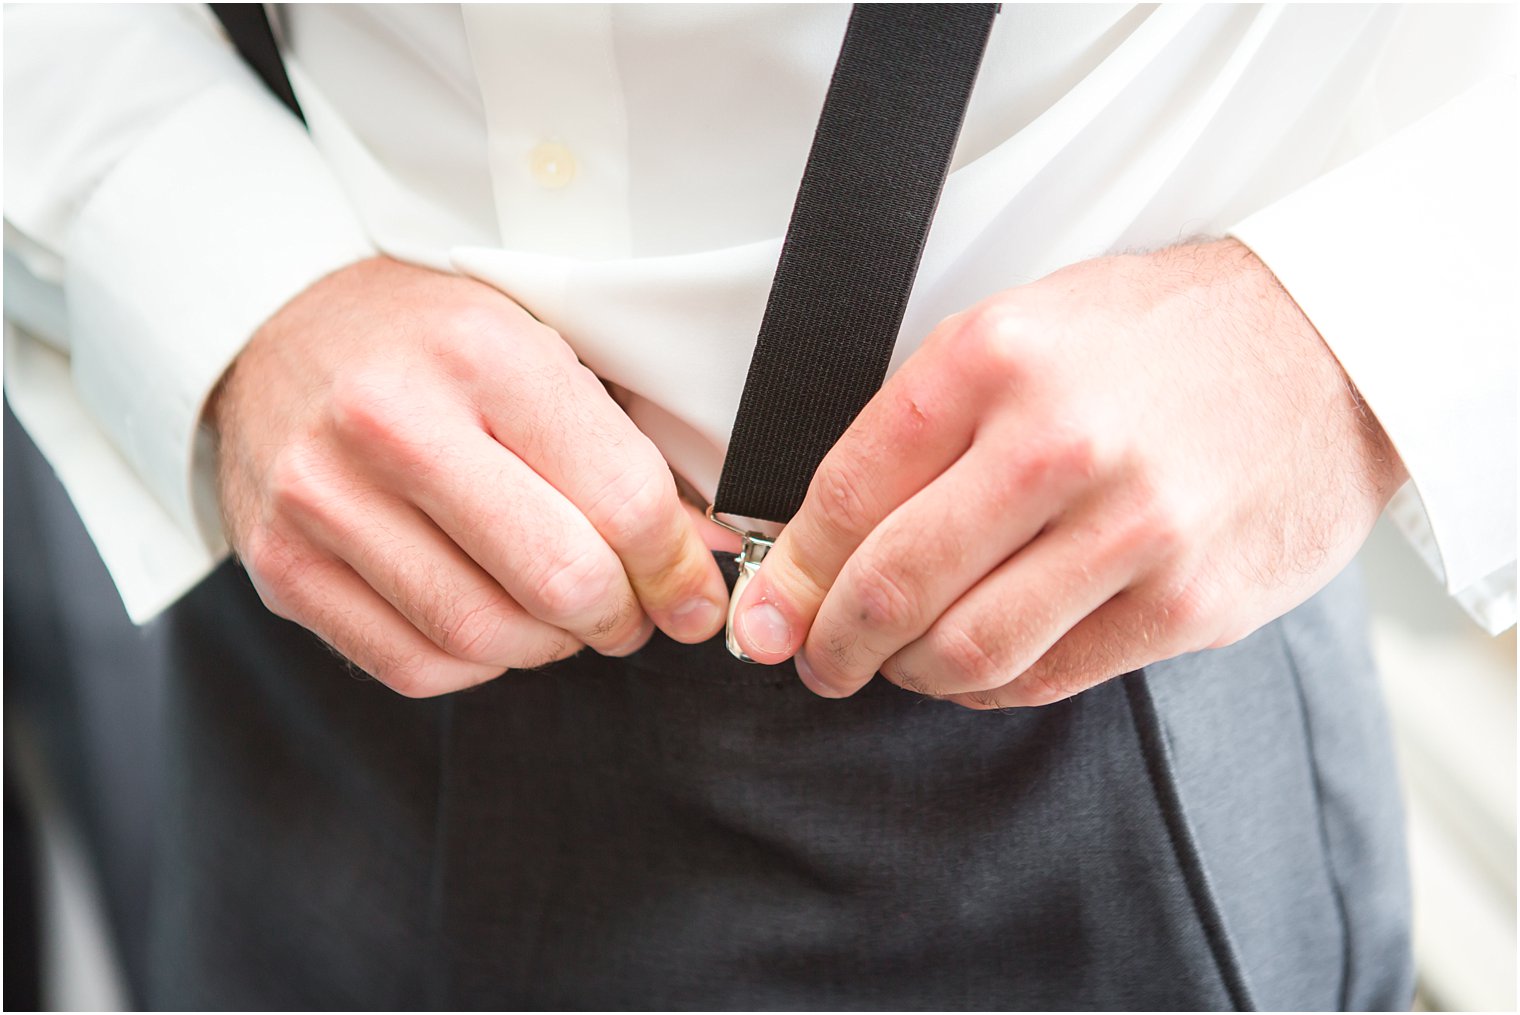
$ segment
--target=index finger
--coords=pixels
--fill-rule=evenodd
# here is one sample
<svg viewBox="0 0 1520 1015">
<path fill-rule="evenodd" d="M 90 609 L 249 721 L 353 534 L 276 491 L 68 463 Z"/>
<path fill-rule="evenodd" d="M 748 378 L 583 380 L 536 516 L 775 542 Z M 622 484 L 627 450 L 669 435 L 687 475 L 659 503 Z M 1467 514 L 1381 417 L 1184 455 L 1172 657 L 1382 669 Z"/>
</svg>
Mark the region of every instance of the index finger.
<svg viewBox="0 0 1520 1015">
<path fill-rule="evenodd" d="M 763 663 L 777 664 L 798 652 L 827 593 L 852 553 L 883 519 L 957 460 L 971 444 L 975 425 L 974 400 L 958 388 L 954 373 L 941 367 L 938 354 L 927 347 L 918 353 L 876 394 L 821 463 L 812 480 L 802 507 L 781 533 L 736 607 L 735 637 L 748 656 Z"/>
<path fill-rule="evenodd" d="M 721 573 L 678 495 L 671 471 L 655 445 L 638 429 L 592 373 L 578 363 L 569 363 L 563 371 L 546 380 L 542 374 L 531 378 L 533 391 L 507 382 L 487 401 L 495 435 L 583 513 L 621 562 L 640 605 L 661 629 L 678 641 L 695 642 L 711 637 L 722 623 L 726 593 Z M 523 402 L 534 401 L 548 410 L 538 414 L 524 414 Z"/>
</svg>

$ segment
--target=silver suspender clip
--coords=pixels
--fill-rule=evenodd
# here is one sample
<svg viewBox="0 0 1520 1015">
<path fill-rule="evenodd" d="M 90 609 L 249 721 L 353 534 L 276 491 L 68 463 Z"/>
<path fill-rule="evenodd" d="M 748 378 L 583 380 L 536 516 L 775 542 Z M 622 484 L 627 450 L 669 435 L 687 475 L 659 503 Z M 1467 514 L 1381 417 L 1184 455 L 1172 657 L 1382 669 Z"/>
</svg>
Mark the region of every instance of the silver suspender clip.
<svg viewBox="0 0 1520 1015">
<path fill-rule="evenodd" d="M 716 516 L 714 506 L 710 505 L 706 510 L 706 517 L 716 524 L 738 535 L 741 539 L 741 552 L 734 558 L 739 567 L 737 576 L 731 595 L 725 627 L 725 644 L 732 655 L 741 661 L 751 663 L 757 662 L 744 653 L 735 639 L 734 624 L 736 607 L 744 590 L 752 577 L 757 573 L 767 553 L 774 545 L 774 538 L 729 524 Z"/>
</svg>

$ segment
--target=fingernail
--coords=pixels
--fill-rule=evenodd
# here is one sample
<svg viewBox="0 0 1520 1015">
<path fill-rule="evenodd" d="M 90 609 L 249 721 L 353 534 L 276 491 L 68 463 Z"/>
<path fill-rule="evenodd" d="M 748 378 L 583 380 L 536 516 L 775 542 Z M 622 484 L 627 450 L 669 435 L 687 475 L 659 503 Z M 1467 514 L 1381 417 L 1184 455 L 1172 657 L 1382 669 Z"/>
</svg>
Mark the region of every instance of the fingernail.
<svg viewBox="0 0 1520 1015">
<path fill-rule="evenodd" d="M 694 597 L 683 602 L 672 610 L 672 624 L 682 636 L 693 637 L 706 635 L 712 632 L 722 613 L 722 608 L 712 600 L 702 597 Z"/>
<path fill-rule="evenodd" d="M 784 617 L 776 607 L 768 603 L 760 602 L 747 608 L 741 618 L 742 630 L 750 646 L 766 654 L 786 653 L 790 650 L 791 642 L 788 626 Z"/>
<path fill-rule="evenodd" d="M 818 678 L 803 653 L 799 652 L 792 658 L 795 668 L 802 682 L 814 693 L 822 697 L 831 698 L 841 698 L 841 694 Z"/>
</svg>

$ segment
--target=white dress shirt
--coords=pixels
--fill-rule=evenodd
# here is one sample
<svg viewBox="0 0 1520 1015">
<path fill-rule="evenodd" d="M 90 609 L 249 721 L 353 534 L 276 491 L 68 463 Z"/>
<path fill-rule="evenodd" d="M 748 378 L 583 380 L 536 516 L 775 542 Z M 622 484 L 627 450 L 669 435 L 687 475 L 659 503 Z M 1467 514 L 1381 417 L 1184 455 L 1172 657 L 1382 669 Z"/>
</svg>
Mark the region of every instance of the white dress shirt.
<svg viewBox="0 0 1520 1015">
<path fill-rule="evenodd" d="M 784 230 L 848 14 L 846 6 L 288 6 L 279 13 L 290 72 L 309 134 L 246 72 L 201 7 L 39 7 L 8 10 L 5 27 L 6 389 L 16 413 L 61 475 L 136 621 L 151 617 L 201 578 L 227 552 L 211 497 L 212 456 L 198 424 L 208 392 L 258 324 L 319 276 L 376 250 L 493 284 L 560 332 L 695 490 L 713 493 Z M 1315 323 L 1387 431 L 1413 477 L 1389 508 L 1451 592 L 1491 631 L 1515 621 L 1516 259 L 1515 11 L 1511 8 L 1009 6 L 998 17 L 893 361 L 897 366 L 943 316 L 1089 256 L 1229 232 L 1257 251 Z"/>
</svg>

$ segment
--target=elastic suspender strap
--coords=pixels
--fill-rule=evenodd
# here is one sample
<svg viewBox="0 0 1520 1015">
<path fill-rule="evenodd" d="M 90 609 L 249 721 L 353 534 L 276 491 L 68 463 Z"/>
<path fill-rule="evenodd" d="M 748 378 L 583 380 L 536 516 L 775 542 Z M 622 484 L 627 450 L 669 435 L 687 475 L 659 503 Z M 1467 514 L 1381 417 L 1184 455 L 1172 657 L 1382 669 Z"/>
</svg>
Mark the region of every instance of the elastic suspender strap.
<svg viewBox="0 0 1520 1015">
<path fill-rule="evenodd" d="M 304 115 L 295 97 L 264 5 L 260 3 L 213 3 L 208 5 L 226 32 L 237 52 L 277 98 L 304 124 Z"/>
<path fill-rule="evenodd" d="M 798 510 L 818 464 L 877 390 L 885 375 L 998 4 L 859 4 L 854 7 L 825 101 L 767 304 L 715 500 L 716 512 L 783 522 Z"/>
</svg>

